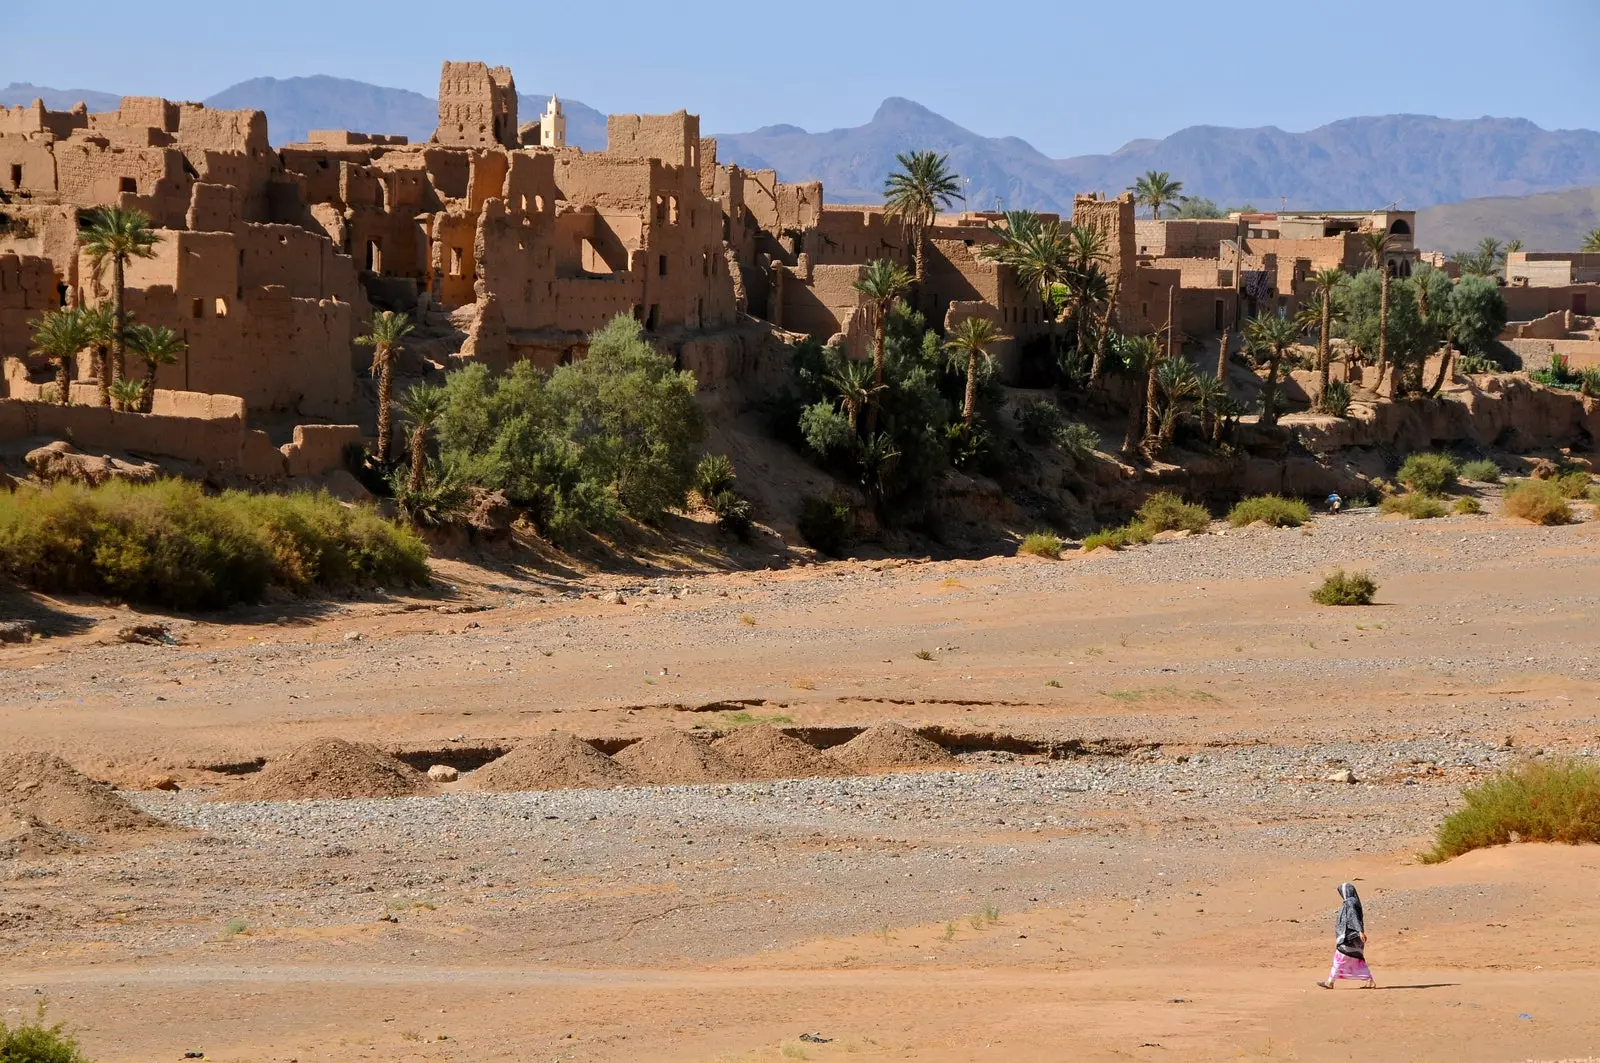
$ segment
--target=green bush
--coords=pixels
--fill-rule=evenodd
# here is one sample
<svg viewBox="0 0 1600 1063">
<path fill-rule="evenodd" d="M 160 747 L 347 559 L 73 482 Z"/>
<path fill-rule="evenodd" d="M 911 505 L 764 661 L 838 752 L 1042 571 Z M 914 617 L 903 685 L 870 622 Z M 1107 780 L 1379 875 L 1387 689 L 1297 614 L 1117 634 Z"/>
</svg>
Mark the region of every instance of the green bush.
<svg viewBox="0 0 1600 1063">
<path fill-rule="evenodd" d="M 1517 480 L 1506 485 L 1502 503 L 1502 515 L 1519 518 L 1543 525 L 1559 525 L 1572 522 L 1572 512 L 1567 499 L 1555 481 Z"/>
<path fill-rule="evenodd" d="M 1449 455 L 1436 453 L 1419 453 L 1409 456 L 1401 466 L 1396 479 L 1412 491 L 1432 495 L 1441 494 L 1456 484 L 1459 471 L 1457 464 Z"/>
<path fill-rule="evenodd" d="M 62 1024 L 44 1026 L 42 1007 L 40 1017 L 35 1023 L 10 1027 L 0 1021 L 0 1063 L 89 1063 L 88 1058 L 81 1051 L 75 1039 L 65 1033 Z"/>
<path fill-rule="evenodd" d="M 1552 353 L 1547 367 L 1533 370 L 1528 373 L 1530 380 L 1547 386 L 1571 390 L 1580 390 L 1582 383 L 1581 375 L 1573 371 L 1566 356 L 1558 353 Z"/>
<path fill-rule="evenodd" d="M 1568 499 L 1580 499 L 1586 497 L 1590 484 L 1590 474 L 1584 469 L 1570 469 L 1563 472 L 1550 482 L 1555 484 L 1562 496 Z"/>
<path fill-rule="evenodd" d="M 1344 417 L 1348 412 L 1352 399 L 1351 389 L 1345 381 L 1339 380 L 1330 380 L 1326 391 L 1322 398 L 1322 404 L 1323 412 L 1336 417 Z"/>
<path fill-rule="evenodd" d="M 1377 590 L 1377 585 L 1366 572 L 1346 573 L 1342 568 L 1326 577 L 1320 585 L 1312 590 L 1310 596 L 1318 604 L 1331 606 L 1371 605 Z"/>
<path fill-rule="evenodd" d="M 1482 507 L 1478 500 L 1471 496 L 1462 496 L 1457 498 L 1452 506 L 1452 512 L 1457 515 L 1476 515 L 1482 513 Z"/>
<path fill-rule="evenodd" d="M 259 600 L 270 584 L 299 592 L 340 589 L 361 584 L 414 584 L 427 581 L 426 549 L 413 533 L 384 520 L 368 507 L 346 507 L 325 494 L 258 495 L 238 492 L 207 496 L 197 484 L 167 479 L 147 486 L 113 482 L 94 488 L 61 484 L 41 491 L 0 495 L 0 571 L 25 585 L 47 592 L 83 592 L 175 609 L 214 609 Z"/>
<path fill-rule="evenodd" d="M 1499 467 L 1495 462 L 1489 459 L 1476 459 L 1464 463 L 1460 466 L 1459 475 L 1461 479 L 1484 483 L 1497 483 L 1502 475 Z"/>
<path fill-rule="evenodd" d="M 521 361 L 499 377 L 478 364 L 451 373 L 446 382 L 446 408 L 436 427 L 441 458 L 448 475 L 463 483 L 501 490 L 513 504 L 528 509 L 541 531 L 555 539 L 611 522 L 622 511 L 647 522 L 685 504 L 696 470 L 698 445 L 704 433 L 704 418 L 694 398 L 695 379 L 649 345 L 638 322 L 622 314 L 591 336 L 587 357 L 546 374 Z"/>
<path fill-rule="evenodd" d="M 1286 498 L 1279 495 L 1271 494 L 1246 498 L 1235 505 L 1229 513 L 1228 520 L 1232 526 L 1241 527 L 1260 521 L 1276 527 L 1297 527 L 1309 520 L 1311 515 L 1309 506 L 1303 500 Z"/>
<path fill-rule="evenodd" d="M 1439 827 L 1434 848 L 1422 857 L 1426 863 L 1440 862 L 1476 849 L 1520 841 L 1573 844 L 1600 843 L 1600 765 L 1575 759 L 1525 763 L 1462 791 L 1465 807 L 1450 814 Z"/>
<path fill-rule="evenodd" d="M 1046 399 L 1037 399 L 1019 406 L 1015 412 L 1015 421 L 1024 440 L 1030 444 L 1042 446 L 1054 443 L 1065 422 L 1059 404 Z"/>
<path fill-rule="evenodd" d="M 1028 555 L 1046 558 L 1054 560 L 1059 559 L 1063 544 L 1061 539 L 1054 534 L 1039 532 L 1030 534 L 1024 538 L 1018 549 L 1018 555 Z"/>
<path fill-rule="evenodd" d="M 719 527 L 736 535 L 742 540 L 747 538 L 753 526 L 753 507 L 750 501 L 733 491 L 725 489 L 711 496 L 709 502 L 710 507 L 715 516 Z"/>
<path fill-rule="evenodd" d="M 1135 521 L 1117 528 L 1100 530 L 1085 538 L 1081 548 L 1085 553 L 1103 546 L 1113 550 L 1119 550 L 1127 546 L 1147 544 L 1152 541 L 1152 533 L 1139 522 Z"/>
<path fill-rule="evenodd" d="M 797 522 L 798 530 L 807 543 L 819 552 L 836 557 L 842 556 L 851 539 L 853 524 L 852 506 L 845 498 L 836 495 L 826 499 L 808 496 L 803 499 Z"/>
<path fill-rule="evenodd" d="M 1174 493 L 1163 491 L 1150 496 L 1137 511 L 1137 520 L 1152 534 L 1173 530 L 1186 530 L 1197 533 L 1206 531 L 1210 527 L 1211 516 L 1203 506 L 1185 502 Z"/>
<path fill-rule="evenodd" d="M 1081 423 L 1070 422 L 1062 426 L 1056 435 L 1056 442 L 1074 461 L 1081 462 L 1093 456 L 1101 445 L 1101 437 L 1090 427 Z"/>
<path fill-rule="evenodd" d="M 696 466 L 694 476 L 694 489 L 708 504 L 716 496 L 731 489 L 736 477 L 734 465 L 728 455 L 718 454 L 707 454 L 700 459 Z"/>
<path fill-rule="evenodd" d="M 390 491 L 402 516 L 415 525 L 428 528 L 441 528 L 457 523 L 465 513 L 471 492 L 452 475 L 439 468 L 436 462 L 430 462 L 431 471 L 420 487 L 413 489 L 410 485 L 409 468 L 399 466 L 391 472 L 388 481 Z"/>
<path fill-rule="evenodd" d="M 1447 511 L 1442 502 L 1427 494 L 1414 491 L 1399 495 L 1384 498 L 1380 504 L 1380 511 L 1384 514 L 1400 514 L 1409 519 L 1433 519 L 1445 516 Z"/>
</svg>

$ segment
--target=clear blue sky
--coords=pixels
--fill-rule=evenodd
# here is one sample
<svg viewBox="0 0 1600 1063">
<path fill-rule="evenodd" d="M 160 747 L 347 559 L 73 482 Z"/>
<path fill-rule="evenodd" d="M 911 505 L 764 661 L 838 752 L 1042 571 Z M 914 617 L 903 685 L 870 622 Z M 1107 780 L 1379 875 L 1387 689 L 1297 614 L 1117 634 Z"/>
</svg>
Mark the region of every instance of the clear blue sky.
<svg viewBox="0 0 1600 1063">
<path fill-rule="evenodd" d="M 441 59 L 509 64 L 523 90 L 557 91 L 608 112 L 697 111 L 706 132 L 746 130 L 783 121 L 816 130 L 860 124 L 890 95 L 907 96 L 983 135 L 1018 135 L 1052 156 L 1111 151 L 1134 138 L 1160 137 L 1192 124 L 1279 127 L 1298 132 L 1345 116 L 1405 112 L 1464 118 L 1486 115 L 1525 117 L 1547 128 L 1600 128 L 1600 0 L 1268 0 L 1259 3 L 1099 2 L 1068 0 L 932 0 L 912 13 L 904 2 L 718 3 L 606 0 L 562 4 L 494 1 L 370 4 L 336 0 L 159 0 L 145 5 L 79 0 L 64 19 L 60 4 L 25 0 L 8 12 L 0 49 L 0 81 L 198 100 L 247 77 L 330 74 L 434 94 Z"/>
</svg>

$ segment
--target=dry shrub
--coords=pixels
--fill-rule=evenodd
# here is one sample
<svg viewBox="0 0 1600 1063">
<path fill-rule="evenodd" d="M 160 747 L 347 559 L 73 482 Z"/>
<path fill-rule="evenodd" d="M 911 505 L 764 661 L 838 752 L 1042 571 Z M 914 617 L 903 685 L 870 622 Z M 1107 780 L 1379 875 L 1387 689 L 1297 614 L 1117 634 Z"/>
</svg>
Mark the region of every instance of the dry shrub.
<svg viewBox="0 0 1600 1063">
<path fill-rule="evenodd" d="M 1236 504 L 1228 515 L 1229 523 L 1236 527 L 1248 526 L 1259 521 L 1278 527 L 1298 527 L 1310 519 L 1310 508 L 1304 501 L 1273 494 L 1249 497 Z"/>
<path fill-rule="evenodd" d="M 1399 514 L 1411 519 L 1433 519 L 1445 516 L 1447 511 L 1443 503 L 1430 495 L 1416 491 L 1412 491 L 1405 494 L 1387 497 L 1380 504 L 1380 511 L 1385 514 Z"/>
<path fill-rule="evenodd" d="M 1452 512 L 1457 515 L 1474 515 L 1482 513 L 1482 506 L 1476 498 L 1469 496 L 1462 496 L 1456 499 L 1452 507 Z"/>
<path fill-rule="evenodd" d="M 1372 603 L 1378 587 L 1366 572 L 1360 571 L 1348 574 L 1340 568 L 1325 578 L 1321 585 L 1311 591 L 1312 600 L 1321 605 L 1340 606 L 1368 605 Z"/>
<path fill-rule="evenodd" d="M 1423 856 L 1424 862 L 1440 862 L 1479 848 L 1505 844 L 1516 840 L 1573 844 L 1600 843 L 1600 766 L 1576 759 L 1527 762 L 1462 791 L 1465 807 L 1450 814 L 1439 827 L 1434 848 Z"/>
<path fill-rule="evenodd" d="M 1412 491 L 1428 494 L 1439 494 L 1454 486 L 1458 480 L 1459 469 L 1456 462 L 1449 455 L 1436 453 L 1420 453 L 1409 456 L 1401 466 L 1397 474 L 1397 480 Z"/>
<path fill-rule="evenodd" d="M 1503 516 L 1520 518 L 1541 525 L 1559 525 L 1569 523 L 1572 519 L 1572 511 L 1560 486 L 1555 481 L 1519 480 L 1507 485 L 1502 503 Z"/>
<path fill-rule="evenodd" d="M 1059 559 L 1062 548 L 1062 541 L 1058 536 L 1048 533 L 1030 533 L 1020 544 L 1018 550 L 1019 555 L 1028 555 L 1046 558 L 1054 560 Z"/>
<path fill-rule="evenodd" d="M 1149 497 L 1137 511 L 1138 521 L 1152 534 L 1173 530 L 1186 530 L 1197 533 L 1206 531 L 1209 527 L 1211 518 L 1209 513 L 1203 506 L 1185 502 L 1172 492 L 1162 491 Z"/>
<path fill-rule="evenodd" d="M 1085 553 L 1101 547 L 1117 550 L 1133 545 L 1143 545 L 1152 541 L 1153 533 L 1140 522 L 1135 521 L 1120 527 L 1098 531 L 1085 538 L 1081 548 Z"/>
</svg>

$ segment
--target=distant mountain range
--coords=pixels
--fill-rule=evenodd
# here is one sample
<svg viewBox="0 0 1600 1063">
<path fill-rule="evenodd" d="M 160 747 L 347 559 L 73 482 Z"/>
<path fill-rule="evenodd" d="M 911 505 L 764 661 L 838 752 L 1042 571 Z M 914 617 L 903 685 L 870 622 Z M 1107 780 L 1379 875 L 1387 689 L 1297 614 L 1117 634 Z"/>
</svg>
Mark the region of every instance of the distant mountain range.
<svg viewBox="0 0 1600 1063">
<path fill-rule="evenodd" d="M 1109 154 L 1053 160 L 1019 138 L 979 136 L 910 100 L 890 97 L 863 126 L 812 133 L 792 125 L 772 125 L 746 133 L 718 134 L 719 159 L 752 169 L 775 168 L 784 180 L 821 179 L 830 202 L 880 202 L 882 184 L 900 152 L 929 149 L 949 154 L 951 167 L 963 177 L 967 204 L 976 210 L 1002 205 L 1068 213 L 1077 191 L 1119 192 L 1146 170 L 1168 170 L 1189 195 L 1208 197 L 1221 207 L 1250 204 L 1260 209 L 1374 209 L 1392 203 L 1418 211 L 1420 243 L 1451 250 L 1472 246 L 1483 235 L 1522 239 L 1530 249 L 1574 247 L 1578 234 L 1600 225 L 1591 189 L 1538 195 L 1600 184 L 1600 133 L 1586 130 L 1548 131 L 1522 119 L 1451 120 L 1411 115 L 1352 118 L 1297 134 L 1273 128 L 1190 127 L 1161 140 L 1136 140 Z M 430 137 L 436 121 L 436 101 L 416 92 L 321 75 L 283 79 L 258 78 L 239 83 L 203 101 L 217 107 L 265 110 L 274 144 L 304 140 L 310 129 L 341 129 L 405 135 L 418 143 Z M 96 111 L 116 108 L 116 94 L 15 84 L 0 90 L 0 105 L 16 105 L 41 96 L 51 108 L 64 109 L 81 100 Z M 592 151 L 605 148 L 605 115 L 576 100 L 564 99 L 570 143 Z M 542 113 L 548 94 L 519 94 L 519 118 L 525 122 Z"/>
<path fill-rule="evenodd" d="M 270 136 L 275 145 L 304 141 L 311 129 L 338 129 L 406 136 L 413 142 L 424 142 L 432 135 L 437 121 L 437 101 L 419 93 L 322 75 L 281 79 L 262 77 L 238 83 L 200 102 L 222 109 L 260 109 L 268 115 Z M 91 111 L 116 110 L 120 97 L 116 94 L 86 90 L 59 90 L 22 83 L 0 88 L 0 105 L 13 106 L 41 98 L 50 109 L 68 109 L 81 99 Z M 606 115 L 580 102 L 562 97 L 561 103 L 568 119 L 568 143 L 589 150 L 603 150 L 606 145 Z M 518 94 L 519 122 L 528 122 L 544 112 L 549 93 Z"/>
<path fill-rule="evenodd" d="M 1450 251 L 1471 249 L 1485 236 L 1503 241 L 1521 240 L 1525 250 L 1577 250 L 1587 232 L 1600 228 L 1600 187 L 1589 187 L 1517 197 L 1482 198 L 1431 207 L 1418 213 L 1417 239 L 1420 246 Z"/>
<path fill-rule="evenodd" d="M 1052 160 L 1021 139 L 982 137 L 911 101 L 891 97 L 864 126 L 812 133 L 791 125 L 768 126 L 750 133 L 718 135 L 719 159 L 752 168 L 775 168 L 783 180 L 822 179 L 830 202 L 880 202 L 883 178 L 894 167 L 896 153 L 926 148 L 949 154 L 951 167 L 968 181 L 966 199 L 971 208 L 1020 207 L 1069 212 L 1075 192 L 1119 192 L 1147 170 L 1164 170 L 1183 183 L 1186 194 L 1211 198 L 1220 206 L 1249 204 L 1264 209 L 1375 209 L 1397 201 L 1401 209 L 1418 209 L 1468 198 L 1528 194 L 1600 182 L 1600 133 L 1585 130 L 1547 131 L 1523 119 L 1484 118 L 1464 121 L 1405 115 L 1345 119 L 1301 134 L 1266 128 L 1189 127 L 1161 140 L 1135 140 L 1112 154 Z"/>
</svg>

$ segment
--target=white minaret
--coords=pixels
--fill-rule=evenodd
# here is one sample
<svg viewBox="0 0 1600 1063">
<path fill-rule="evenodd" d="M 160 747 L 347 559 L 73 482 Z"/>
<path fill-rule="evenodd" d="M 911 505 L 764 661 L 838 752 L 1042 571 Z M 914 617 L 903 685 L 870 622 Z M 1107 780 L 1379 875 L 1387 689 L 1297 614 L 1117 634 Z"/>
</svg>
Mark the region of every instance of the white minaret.
<svg viewBox="0 0 1600 1063">
<path fill-rule="evenodd" d="M 565 147 L 566 129 L 567 119 L 556 96 L 552 96 L 540 121 L 540 136 L 539 143 L 541 147 L 556 148 Z"/>
</svg>

